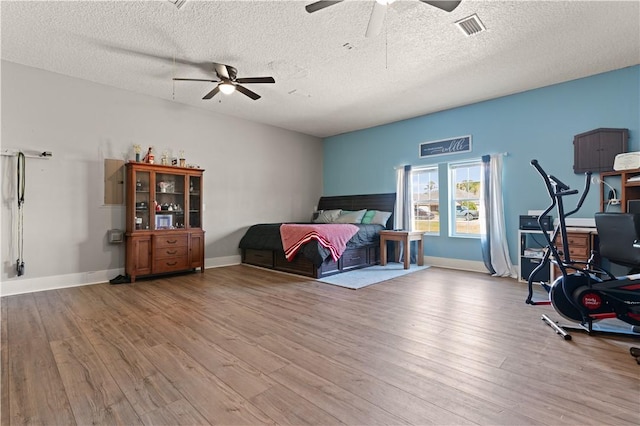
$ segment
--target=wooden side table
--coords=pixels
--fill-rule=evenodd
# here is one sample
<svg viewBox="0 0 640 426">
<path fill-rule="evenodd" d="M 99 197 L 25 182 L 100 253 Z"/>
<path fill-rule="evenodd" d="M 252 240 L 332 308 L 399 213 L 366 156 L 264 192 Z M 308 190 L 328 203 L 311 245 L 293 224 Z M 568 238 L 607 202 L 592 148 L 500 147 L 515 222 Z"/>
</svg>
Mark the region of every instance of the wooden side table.
<svg viewBox="0 0 640 426">
<path fill-rule="evenodd" d="M 380 262 L 381 266 L 385 266 L 387 262 L 387 241 L 392 241 L 402 243 L 404 248 L 404 269 L 409 269 L 410 261 L 410 241 L 418 241 L 418 248 L 417 265 L 422 266 L 424 262 L 423 239 L 424 231 L 406 231 L 384 230 L 380 232 Z M 399 260 L 399 253 L 398 246 L 396 243 L 394 259 L 398 262 Z"/>
</svg>

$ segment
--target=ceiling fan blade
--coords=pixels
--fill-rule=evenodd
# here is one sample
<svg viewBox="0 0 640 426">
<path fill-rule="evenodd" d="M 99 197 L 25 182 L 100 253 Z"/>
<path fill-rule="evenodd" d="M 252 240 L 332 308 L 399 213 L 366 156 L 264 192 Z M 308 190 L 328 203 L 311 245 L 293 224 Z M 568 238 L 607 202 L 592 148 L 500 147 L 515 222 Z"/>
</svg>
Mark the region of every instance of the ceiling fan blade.
<svg viewBox="0 0 640 426">
<path fill-rule="evenodd" d="M 376 1 L 373 6 L 372 13 L 370 18 L 365 36 L 368 37 L 372 37 L 378 35 L 380 32 L 384 23 L 385 17 L 386 17 L 387 5 L 379 3 Z"/>
<path fill-rule="evenodd" d="M 227 79 L 227 80 L 231 79 L 230 74 L 228 70 L 227 65 L 215 63 L 214 65 L 216 73 L 217 73 L 220 78 Z"/>
<path fill-rule="evenodd" d="M 215 88 L 208 93 L 203 97 L 203 100 L 207 100 L 212 98 L 220 91 L 219 86 L 216 86 Z"/>
<path fill-rule="evenodd" d="M 305 8 L 308 13 L 312 13 L 325 8 L 341 2 L 344 0 L 324 0 L 322 1 L 318 1 L 309 5 L 305 6 Z"/>
<path fill-rule="evenodd" d="M 420 0 L 420 1 L 440 9 L 445 11 L 450 12 L 457 8 L 457 7 L 461 2 L 461 0 L 457 1 L 451 0 Z"/>
<path fill-rule="evenodd" d="M 169 55 L 164 55 L 156 54 L 139 50 L 134 50 L 127 47 L 113 45 L 109 45 L 89 39 L 90 43 L 97 45 L 108 51 L 129 56 L 145 57 L 157 60 L 162 61 L 168 64 L 179 64 L 198 68 L 205 72 L 210 73 L 211 71 L 211 62 L 199 62 Z"/>
<path fill-rule="evenodd" d="M 236 85 L 236 90 L 244 94 L 254 100 L 256 100 L 260 98 L 261 96 L 254 92 L 240 85 Z"/>
<path fill-rule="evenodd" d="M 173 78 L 174 81 L 194 81 L 213 82 L 219 82 L 219 80 L 203 79 L 184 78 Z"/>
<path fill-rule="evenodd" d="M 273 77 L 249 77 L 247 78 L 239 78 L 235 80 L 238 83 L 244 84 L 259 83 L 275 83 L 275 81 Z"/>
</svg>

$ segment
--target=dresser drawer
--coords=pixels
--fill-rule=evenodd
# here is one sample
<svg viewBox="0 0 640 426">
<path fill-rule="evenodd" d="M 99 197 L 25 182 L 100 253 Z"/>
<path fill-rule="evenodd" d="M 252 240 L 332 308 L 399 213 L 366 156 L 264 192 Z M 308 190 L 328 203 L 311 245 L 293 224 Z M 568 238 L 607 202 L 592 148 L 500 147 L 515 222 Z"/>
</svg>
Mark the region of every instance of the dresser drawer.
<svg viewBox="0 0 640 426">
<path fill-rule="evenodd" d="M 584 247 L 589 247 L 589 240 L 590 236 L 587 234 L 567 234 L 567 241 L 569 246 Z M 562 245 L 562 240 L 560 236 L 556 240 L 557 245 L 560 246 Z"/>
<path fill-rule="evenodd" d="M 154 260 L 160 259 L 180 257 L 186 256 L 188 253 L 188 248 L 185 244 L 185 246 L 166 247 L 162 247 L 158 248 L 154 251 Z"/>
<path fill-rule="evenodd" d="M 585 246 L 569 246 L 569 250 L 570 256 L 573 260 L 587 260 L 590 254 L 590 250 Z"/>
<path fill-rule="evenodd" d="M 567 240 L 570 256 L 572 260 L 587 260 L 590 255 L 590 234 L 582 233 L 575 233 L 567 232 Z M 559 251 L 563 251 L 562 239 L 559 235 L 556 239 L 556 246 Z"/>
<path fill-rule="evenodd" d="M 321 274 L 324 274 L 328 272 L 338 271 L 339 269 L 339 263 L 338 261 L 334 261 L 330 255 L 325 261 L 321 264 L 320 269 Z"/>
<path fill-rule="evenodd" d="M 276 269 L 287 272 L 302 274 L 308 276 L 314 276 L 314 272 L 316 268 L 312 262 L 308 259 L 301 253 L 298 253 L 291 261 L 287 261 L 285 257 L 283 252 L 276 252 L 274 263 Z"/>
<path fill-rule="evenodd" d="M 184 270 L 189 269 L 188 261 L 188 257 L 189 256 L 185 255 L 181 257 L 175 257 L 162 259 L 158 259 L 154 260 L 153 267 L 153 273 L 163 273 L 176 271 L 180 271 Z"/>
<path fill-rule="evenodd" d="M 274 266 L 273 259 L 273 251 L 269 250 L 265 250 L 245 249 L 243 262 L 255 265 L 267 267 L 271 268 Z"/>
<path fill-rule="evenodd" d="M 351 267 L 363 265 L 367 263 L 367 248 L 362 248 L 358 249 L 349 250 L 345 251 L 341 257 L 342 265 L 342 269 L 347 269 Z"/>
<path fill-rule="evenodd" d="M 154 248 L 156 249 L 168 247 L 173 247 L 188 246 L 188 234 L 180 234 L 178 235 L 158 235 L 153 237 Z"/>
</svg>

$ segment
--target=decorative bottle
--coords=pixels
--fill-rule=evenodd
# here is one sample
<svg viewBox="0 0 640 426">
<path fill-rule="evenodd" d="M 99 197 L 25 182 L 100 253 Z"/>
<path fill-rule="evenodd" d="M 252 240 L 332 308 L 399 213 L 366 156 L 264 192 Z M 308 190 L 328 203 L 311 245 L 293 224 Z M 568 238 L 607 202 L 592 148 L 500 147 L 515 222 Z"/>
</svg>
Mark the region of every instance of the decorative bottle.
<svg viewBox="0 0 640 426">
<path fill-rule="evenodd" d="M 152 147 L 149 147 L 148 152 L 146 158 L 147 156 L 147 163 L 152 164 L 154 164 L 154 155 L 152 149 Z"/>
</svg>

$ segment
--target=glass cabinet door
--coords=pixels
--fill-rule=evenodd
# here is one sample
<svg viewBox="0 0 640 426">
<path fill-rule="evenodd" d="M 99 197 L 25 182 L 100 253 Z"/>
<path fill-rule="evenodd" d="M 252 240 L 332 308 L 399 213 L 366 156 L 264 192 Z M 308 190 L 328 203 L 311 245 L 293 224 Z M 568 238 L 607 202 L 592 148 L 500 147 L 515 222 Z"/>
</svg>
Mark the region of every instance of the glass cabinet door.
<svg viewBox="0 0 640 426">
<path fill-rule="evenodd" d="M 152 204 L 150 198 L 150 172 L 137 171 L 135 174 L 136 187 L 135 185 L 135 211 L 133 229 L 137 230 L 150 229 L 150 209 Z"/>
<path fill-rule="evenodd" d="M 185 228 L 185 182 L 184 175 L 179 175 L 168 173 L 156 173 L 155 178 L 155 193 L 156 199 L 154 204 L 155 212 L 155 218 L 154 229 L 158 230 L 165 229 L 172 229 Z"/>
<path fill-rule="evenodd" d="M 200 176 L 189 176 L 189 228 L 202 228 L 201 217 L 201 192 L 202 188 L 201 186 L 202 180 Z"/>
</svg>

